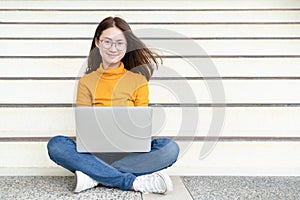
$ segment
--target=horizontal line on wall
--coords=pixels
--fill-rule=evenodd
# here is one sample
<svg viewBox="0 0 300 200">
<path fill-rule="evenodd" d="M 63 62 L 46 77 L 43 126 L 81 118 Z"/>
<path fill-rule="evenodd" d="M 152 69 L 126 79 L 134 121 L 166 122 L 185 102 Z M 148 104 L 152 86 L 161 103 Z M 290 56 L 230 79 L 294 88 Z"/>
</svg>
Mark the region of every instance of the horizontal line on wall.
<svg viewBox="0 0 300 200">
<path fill-rule="evenodd" d="M 82 77 L 0 77 L 0 80 L 78 80 Z"/>
<path fill-rule="evenodd" d="M 163 58 L 300 58 L 300 55 L 186 55 L 182 56 L 174 55 L 165 55 L 167 56 L 163 56 Z M 45 59 L 43 58 L 52 59 L 68 59 L 75 58 L 73 59 L 79 58 L 77 59 L 87 58 L 87 56 L 74 56 L 64 55 L 58 56 L 55 55 L 51 56 L 0 56 L 0 59 Z"/>
<path fill-rule="evenodd" d="M 165 58 L 299 58 L 300 56 L 300 55 L 186 55 L 182 56 L 174 55 L 168 55 L 166 56 L 162 56 Z M 1 55 L 0 57 L 1 59 Z"/>
<path fill-rule="evenodd" d="M 300 107 L 300 103 L 227 103 L 229 104 L 223 103 L 217 103 L 213 104 L 207 103 L 150 103 L 149 106 L 152 107 Z M 39 108 L 49 108 L 68 107 L 75 107 L 75 104 L 67 103 L 43 103 L 39 104 L 33 103 L 0 103 L 0 108 L 30 108 L 34 107 Z"/>
<path fill-rule="evenodd" d="M 139 37 L 140 39 L 145 40 L 300 40 L 300 37 L 170 37 L 166 38 L 162 37 L 163 38 L 147 37 Z M 65 37 L 27 37 L 21 38 L 23 37 L 1 37 L 0 40 L 91 40 L 94 38 L 82 37 L 75 37 L 77 38 Z"/>
<path fill-rule="evenodd" d="M 298 142 L 300 141 L 300 137 L 214 137 L 194 136 L 156 136 L 151 138 L 154 138 L 152 139 L 161 138 L 167 138 L 178 141 L 196 141 L 194 142 L 200 141 L 198 142 L 205 141 L 213 141 L 232 142 L 247 141 L 251 141 L 266 142 L 264 141 L 273 142 L 281 142 L 283 141 Z M 49 141 L 52 137 L 0 137 L 0 142 L 45 142 Z M 76 140 L 76 139 L 77 138 L 72 136 L 71 139 Z"/>
<path fill-rule="evenodd" d="M 300 80 L 300 77 L 152 77 L 151 80 L 175 80 L 173 81 L 180 80 Z M 82 77 L 0 77 L 0 80 L 78 80 Z"/>
<path fill-rule="evenodd" d="M 260 103 L 262 104 L 256 103 L 227 103 L 229 104 L 223 103 L 225 104 L 219 103 L 212 104 L 206 103 L 174 103 L 176 104 L 168 103 L 161 103 L 149 104 L 149 106 L 154 107 L 299 107 L 300 105 L 300 103 L 296 102 L 298 103 Z"/>
<path fill-rule="evenodd" d="M 242 141 L 263 141 L 274 142 L 279 141 L 277 142 L 286 141 L 293 141 L 297 142 L 300 141 L 300 137 L 213 137 L 195 136 L 176 136 L 172 137 L 168 137 L 168 138 L 179 141 L 215 141 L 232 142 L 237 141 L 235 142 Z"/>
<path fill-rule="evenodd" d="M 52 59 L 65 59 L 80 58 L 80 59 L 83 58 L 87 58 L 87 56 L 0 56 L 0 59 L 45 59 L 43 58 Z M 300 55 L 299 56 L 300 58 Z"/>
<path fill-rule="evenodd" d="M 0 108 L 40 108 L 38 107 L 45 108 L 50 108 L 67 107 L 75 107 L 75 104 L 67 103 L 39 103 L 41 104 L 35 103 L 1 103 L 0 106 Z"/>
<path fill-rule="evenodd" d="M 263 25 L 277 25 L 283 24 L 281 25 L 287 24 L 285 25 L 296 24 L 300 24 L 300 22 L 128 22 L 129 25 L 244 25 L 242 24 L 248 25 L 252 24 Z M 98 22 L 5 22 L 1 21 L 0 24 L 17 25 L 97 25 L 100 23 Z"/>
<path fill-rule="evenodd" d="M 151 11 L 155 11 L 159 12 L 164 11 L 175 11 L 173 12 L 182 11 L 186 12 L 205 11 L 255 11 L 299 11 L 300 9 L 300 8 L 244 8 L 236 9 L 238 8 L 233 9 L 229 8 L 228 9 L 224 8 L 220 9 L 209 9 L 211 8 L 203 9 L 193 9 L 165 8 L 161 8 L 157 9 L 151 8 L 147 9 L 143 8 L 131 8 L 117 9 L 119 8 L 113 9 L 90 9 L 86 8 L 78 9 L 71 8 L 73 9 L 66 9 L 52 8 L 54 9 L 46 8 L 6 8 L 2 8 L 0 11 L 43 11 L 68 12 L 75 12 L 73 11 L 80 12 L 84 12 L 89 11 L 89 12 L 110 11 L 136 11 L 140 12 Z"/>
<path fill-rule="evenodd" d="M 300 77 L 154 77 L 150 79 L 153 80 L 188 80 L 300 80 Z M 0 79 L 1 81 L 1 77 Z"/>
</svg>

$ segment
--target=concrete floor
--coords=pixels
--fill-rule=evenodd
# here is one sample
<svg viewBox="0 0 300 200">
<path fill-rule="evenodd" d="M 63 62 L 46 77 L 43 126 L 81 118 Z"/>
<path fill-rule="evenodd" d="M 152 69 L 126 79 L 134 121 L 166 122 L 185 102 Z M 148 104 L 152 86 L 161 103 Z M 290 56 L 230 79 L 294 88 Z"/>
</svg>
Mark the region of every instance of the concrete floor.
<svg viewBox="0 0 300 200">
<path fill-rule="evenodd" d="M 203 200 L 227 200 L 231 199 L 272 200 L 296 200 L 300 199 L 300 177 L 181 177 L 179 179 L 192 199 Z M 59 200 L 82 199 L 95 200 L 101 199 L 105 200 L 109 199 L 114 200 L 124 199 L 128 200 L 151 199 L 183 199 L 176 195 L 159 195 L 148 197 L 138 192 L 126 191 L 122 191 L 117 189 L 101 187 L 97 187 L 78 194 L 71 193 L 71 191 L 74 186 L 74 177 L 70 176 L 60 177 L 42 177 L 38 176 L 34 177 L 30 176 L 25 177 L 20 176 L 16 177 L 0 177 L 0 200 L 7 200 L 23 199 L 38 200 L 44 199 L 51 200 Z M 177 180 L 175 184 L 180 184 Z"/>
<path fill-rule="evenodd" d="M 194 199 L 201 200 L 242 200 L 246 199 L 253 200 L 300 200 L 300 177 L 229 177 L 183 177 L 183 181 L 185 185 Z"/>
</svg>

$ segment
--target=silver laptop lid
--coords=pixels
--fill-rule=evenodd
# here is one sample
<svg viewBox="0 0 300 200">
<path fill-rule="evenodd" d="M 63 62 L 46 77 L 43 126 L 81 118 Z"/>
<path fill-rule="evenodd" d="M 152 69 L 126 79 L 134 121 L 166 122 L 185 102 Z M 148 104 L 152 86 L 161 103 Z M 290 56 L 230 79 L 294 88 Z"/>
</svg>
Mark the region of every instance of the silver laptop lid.
<svg viewBox="0 0 300 200">
<path fill-rule="evenodd" d="M 151 148 L 152 115 L 152 107 L 75 107 L 76 131 L 77 151 L 80 152 L 149 152 Z"/>
</svg>

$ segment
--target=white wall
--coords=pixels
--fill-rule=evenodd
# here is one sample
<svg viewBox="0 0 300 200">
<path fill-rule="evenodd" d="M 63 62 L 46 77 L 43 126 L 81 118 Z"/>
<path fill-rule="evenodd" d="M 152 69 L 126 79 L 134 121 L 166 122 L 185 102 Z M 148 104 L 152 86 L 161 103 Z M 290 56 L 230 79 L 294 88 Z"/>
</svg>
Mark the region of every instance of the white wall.
<svg viewBox="0 0 300 200">
<path fill-rule="evenodd" d="M 181 146 L 180 160 L 167 172 L 173 175 L 300 175 L 300 111 L 299 107 L 300 87 L 300 2 L 291 0 L 281 1 L 214 1 L 205 0 L 201 1 L 81 1 L 14 1 L 0 2 L 0 169 L 0 175 L 71 175 L 67 171 L 53 164 L 47 156 L 46 143 L 49 138 L 58 134 L 62 134 L 74 137 L 75 129 L 73 110 L 75 84 L 82 70 L 82 65 L 88 53 L 96 25 L 107 16 L 120 16 L 129 22 L 132 28 L 143 41 L 154 48 L 163 47 L 162 53 L 166 56 L 163 64 L 150 82 L 150 104 L 165 110 L 165 125 L 160 131 L 155 130 L 156 137 L 173 137 Z M 190 121 L 197 116 L 196 126 L 180 126 L 185 121 Z M 204 159 L 199 159 L 200 152 L 209 149 Z M 222 131 L 217 130 L 216 124 L 221 125 Z M 205 140 L 205 136 L 211 136 L 210 141 Z M 213 100 L 212 95 L 221 97 Z"/>
</svg>

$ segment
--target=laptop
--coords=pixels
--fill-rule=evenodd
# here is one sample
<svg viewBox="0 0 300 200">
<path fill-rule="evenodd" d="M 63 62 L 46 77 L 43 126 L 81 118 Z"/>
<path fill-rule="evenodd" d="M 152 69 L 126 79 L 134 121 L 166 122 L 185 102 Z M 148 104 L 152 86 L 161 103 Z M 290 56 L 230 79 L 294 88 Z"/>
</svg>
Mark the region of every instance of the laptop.
<svg viewBox="0 0 300 200">
<path fill-rule="evenodd" d="M 75 110 L 76 132 L 77 152 L 84 152 L 97 153 L 104 152 L 149 152 L 151 148 L 152 120 L 152 107 L 76 107 Z"/>
</svg>

